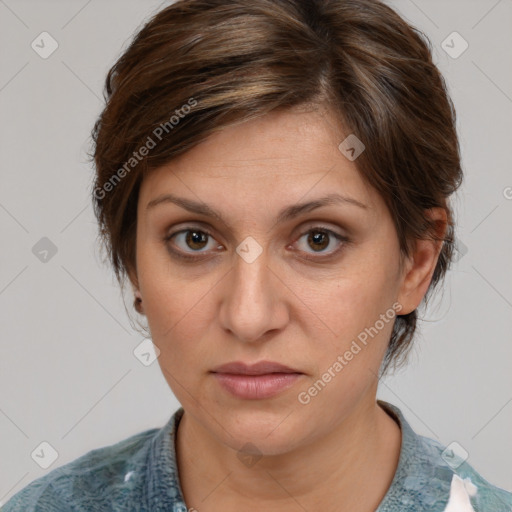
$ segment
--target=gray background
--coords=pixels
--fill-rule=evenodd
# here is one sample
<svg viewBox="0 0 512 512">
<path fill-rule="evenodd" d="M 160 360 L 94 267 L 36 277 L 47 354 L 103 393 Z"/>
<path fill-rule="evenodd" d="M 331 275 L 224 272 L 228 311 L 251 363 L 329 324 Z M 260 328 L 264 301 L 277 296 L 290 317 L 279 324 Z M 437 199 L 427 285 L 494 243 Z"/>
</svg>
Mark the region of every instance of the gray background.
<svg viewBox="0 0 512 512">
<path fill-rule="evenodd" d="M 34 479 L 92 449 L 111 444 L 146 429 L 161 426 L 179 406 L 155 362 L 146 367 L 132 353 L 143 339 L 131 326 L 110 269 L 101 263 L 89 193 L 93 172 L 86 159 L 90 130 L 102 106 L 102 88 L 106 73 L 141 23 L 164 3 L 153 1 L 46 1 L 0 0 L 1 74 L 0 78 L 1 150 L 0 225 L 1 229 L 0 274 L 1 348 L 0 371 L 0 503 L 5 503 L 12 495 Z M 381 382 L 379 397 L 399 406 L 416 431 L 447 445 L 456 440 L 469 454 L 468 462 L 492 483 L 512 491 L 512 339 L 512 273 L 510 269 L 512 202 L 511 144 L 512 122 L 512 0 L 444 1 L 404 0 L 390 2 L 406 19 L 424 31 L 434 43 L 434 59 L 445 76 L 457 110 L 466 182 L 454 201 L 462 248 L 459 261 L 446 279 L 446 291 L 438 296 L 420 324 L 421 331 L 408 368 Z M 30 46 L 43 30 L 49 32 L 60 46 L 48 59 L 42 59 Z M 45 440 L 58 451 L 58 459 L 45 471 L 30 455 Z M 455 60 L 444 51 L 441 43 L 455 30 L 469 43 L 469 48 Z M 51 240 L 58 250 L 44 262 L 31 251 L 43 236 Z"/>
</svg>

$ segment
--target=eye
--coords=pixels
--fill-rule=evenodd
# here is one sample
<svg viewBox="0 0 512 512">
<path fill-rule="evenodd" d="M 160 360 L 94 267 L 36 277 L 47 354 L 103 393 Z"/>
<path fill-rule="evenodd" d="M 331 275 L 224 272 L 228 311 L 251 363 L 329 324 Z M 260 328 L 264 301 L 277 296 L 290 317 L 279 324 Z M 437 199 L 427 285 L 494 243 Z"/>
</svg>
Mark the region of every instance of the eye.
<svg viewBox="0 0 512 512">
<path fill-rule="evenodd" d="M 319 226 L 315 226 L 300 235 L 297 241 L 301 241 L 305 237 L 304 243 L 300 244 L 299 250 L 308 254 L 312 254 L 317 253 L 321 254 L 321 258 L 332 256 L 340 251 L 342 246 L 349 243 L 349 239 L 346 237 L 327 228 Z M 327 247 L 335 245 L 335 248 L 328 251 L 324 251 Z M 308 248 L 313 248 L 313 253 L 309 252 Z M 306 259 L 319 259 L 315 257 L 311 258 L 306 256 Z"/>
<path fill-rule="evenodd" d="M 208 242 L 214 240 L 212 234 L 204 228 L 195 228 L 191 227 L 170 234 L 164 238 L 168 244 L 172 239 L 176 240 L 171 244 L 179 246 L 179 251 L 169 248 L 173 255 L 178 256 L 176 257 L 193 260 L 198 258 L 195 256 L 191 256 L 187 249 L 192 249 L 192 253 L 198 253 L 200 254 L 208 251 L 203 251 L 204 247 L 208 248 Z M 209 248 L 210 250 L 215 247 L 219 248 L 223 247 L 217 244 L 211 243 Z"/>
<path fill-rule="evenodd" d="M 222 249 L 222 245 L 214 243 L 215 240 L 211 232 L 204 228 L 190 227 L 171 233 L 164 238 L 169 250 L 175 257 L 188 260 L 197 260 L 213 249 Z M 306 256 L 305 259 L 314 260 L 331 257 L 339 252 L 343 246 L 349 244 L 350 240 L 346 237 L 327 228 L 320 226 L 315 226 L 302 233 L 293 243 L 300 242 L 305 236 L 306 238 L 303 243 L 299 245 L 299 251 L 310 255 L 315 253 L 320 254 L 320 257 L 312 256 L 314 257 Z M 324 250 L 334 244 L 335 248 L 328 251 Z M 312 248 L 313 252 L 308 251 L 308 248 Z M 179 247 L 176 251 L 173 246 Z"/>
</svg>

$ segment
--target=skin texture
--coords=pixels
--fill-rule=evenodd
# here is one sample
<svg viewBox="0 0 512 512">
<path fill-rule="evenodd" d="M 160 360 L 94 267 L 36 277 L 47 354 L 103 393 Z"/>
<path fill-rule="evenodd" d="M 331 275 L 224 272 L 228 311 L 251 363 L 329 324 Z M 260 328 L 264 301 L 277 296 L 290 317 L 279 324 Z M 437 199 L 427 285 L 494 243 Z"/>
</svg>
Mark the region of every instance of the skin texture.
<svg viewBox="0 0 512 512">
<path fill-rule="evenodd" d="M 361 179 L 354 162 L 347 160 L 337 146 L 347 136 L 328 112 L 294 110 L 277 112 L 222 130 L 185 154 L 149 174 L 141 186 L 138 205 L 136 271 L 129 274 L 135 290 L 139 290 L 153 341 L 160 351 L 159 363 L 165 378 L 185 411 L 177 435 L 178 469 L 187 506 L 202 511 L 277 510 L 374 511 L 390 486 L 398 461 L 401 438 L 399 426 L 376 404 L 377 376 L 393 327 L 391 320 L 307 404 L 299 403 L 298 394 L 309 389 L 350 347 L 353 340 L 399 302 L 402 315 L 415 309 L 425 295 L 442 245 L 431 241 L 418 241 L 415 253 L 400 267 L 398 237 L 383 199 Z M 252 363 L 263 360 L 277 361 L 304 373 L 292 387 L 269 399 L 245 400 L 232 396 L 220 386 L 210 371 L 220 364 L 235 361 Z M 274 222 L 279 211 L 287 206 L 320 198 L 334 191 L 366 204 L 367 209 L 348 204 L 327 205 L 281 223 Z M 189 212 L 167 201 L 146 210 L 147 203 L 166 193 L 206 203 L 219 212 L 226 223 L 215 218 Z M 262 247 L 262 253 L 249 264 L 235 250 L 250 235 Z M 186 242 L 186 232 L 166 241 L 165 236 L 186 229 L 208 229 L 213 236 Z M 328 228 L 350 240 L 347 244 L 331 235 L 319 242 L 308 236 L 308 229 Z M 260 458 L 252 465 L 244 464 L 238 456 L 241 448 L 249 442 L 244 451 Z M 444 233 L 446 217 L 443 209 L 432 209 L 430 214 L 440 220 L 440 237 Z M 194 263 L 172 256 L 170 249 L 201 258 Z"/>
</svg>

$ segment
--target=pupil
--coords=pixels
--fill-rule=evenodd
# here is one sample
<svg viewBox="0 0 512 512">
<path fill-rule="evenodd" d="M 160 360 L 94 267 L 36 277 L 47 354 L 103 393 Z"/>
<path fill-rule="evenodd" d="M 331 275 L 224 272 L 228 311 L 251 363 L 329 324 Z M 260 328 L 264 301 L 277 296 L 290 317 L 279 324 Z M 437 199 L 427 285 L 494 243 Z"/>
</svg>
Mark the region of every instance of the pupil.
<svg viewBox="0 0 512 512">
<path fill-rule="evenodd" d="M 325 248 L 328 244 L 327 241 L 327 237 L 325 233 L 319 232 L 314 232 L 316 233 L 315 235 L 311 235 L 309 238 L 313 240 L 315 244 L 321 243 L 323 241 L 324 242 L 320 248 L 321 249 Z M 318 248 L 318 244 L 316 247 Z"/>
<path fill-rule="evenodd" d="M 198 231 L 189 231 L 186 238 L 186 241 L 189 246 L 194 249 L 203 248 L 205 241 L 206 243 L 206 234 L 202 232 Z M 197 243 L 201 244 L 200 247 L 192 247 L 191 244 L 195 244 Z M 202 242 L 204 244 L 203 245 L 201 245 Z"/>
</svg>

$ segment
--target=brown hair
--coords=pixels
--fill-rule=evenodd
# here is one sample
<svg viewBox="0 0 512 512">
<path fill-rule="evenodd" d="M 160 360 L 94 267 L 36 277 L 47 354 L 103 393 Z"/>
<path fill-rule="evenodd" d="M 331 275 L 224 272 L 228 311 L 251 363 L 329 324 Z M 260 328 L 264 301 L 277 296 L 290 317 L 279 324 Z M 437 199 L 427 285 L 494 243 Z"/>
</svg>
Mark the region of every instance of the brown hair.
<svg viewBox="0 0 512 512">
<path fill-rule="evenodd" d="M 229 124 L 262 116 L 270 111 L 308 104 L 327 104 L 347 132 L 356 134 L 367 148 L 355 162 L 363 178 L 381 194 L 393 217 L 403 257 L 409 255 L 416 239 L 435 238 L 435 226 L 424 213 L 427 208 L 444 207 L 449 220 L 444 243 L 424 302 L 448 269 L 453 256 L 454 230 L 453 215 L 447 199 L 461 185 L 462 174 L 454 108 L 441 74 L 432 61 L 430 40 L 386 5 L 378 0 L 179 0 L 152 16 L 107 74 L 105 87 L 106 105 L 92 129 L 96 175 L 92 193 L 94 210 L 99 224 L 99 235 L 121 287 L 126 276 L 136 269 L 135 246 L 138 191 L 145 173 L 170 161 Z M 403 364 L 416 328 L 417 310 L 397 316 L 381 373 Z"/>
</svg>

